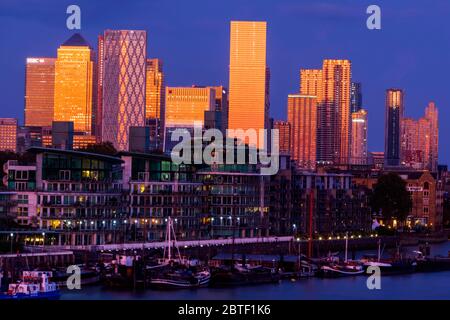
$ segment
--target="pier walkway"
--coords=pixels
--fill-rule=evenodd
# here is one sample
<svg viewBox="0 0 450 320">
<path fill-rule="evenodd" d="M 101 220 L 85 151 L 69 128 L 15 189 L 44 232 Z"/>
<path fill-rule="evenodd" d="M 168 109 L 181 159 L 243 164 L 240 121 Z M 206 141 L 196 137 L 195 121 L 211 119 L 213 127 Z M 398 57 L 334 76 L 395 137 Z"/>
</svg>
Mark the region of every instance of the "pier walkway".
<svg viewBox="0 0 450 320">
<path fill-rule="evenodd" d="M 264 237 L 242 238 L 235 238 L 203 240 L 176 241 L 177 245 L 181 248 L 212 246 L 221 246 L 234 244 L 238 245 L 247 244 L 275 243 L 282 242 L 289 242 L 293 240 L 293 236 L 282 236 L 278 237 Z M 125 243 L 116 244 L 92 245 L 60 246 L 46 246 L 46 250 L 71 250 L 94 251 L 100 251 L 127 250 L 154 249 L 163 248 L 167 246 L 166 242 L 162 241 L 156 242 Z"/>
</svg>

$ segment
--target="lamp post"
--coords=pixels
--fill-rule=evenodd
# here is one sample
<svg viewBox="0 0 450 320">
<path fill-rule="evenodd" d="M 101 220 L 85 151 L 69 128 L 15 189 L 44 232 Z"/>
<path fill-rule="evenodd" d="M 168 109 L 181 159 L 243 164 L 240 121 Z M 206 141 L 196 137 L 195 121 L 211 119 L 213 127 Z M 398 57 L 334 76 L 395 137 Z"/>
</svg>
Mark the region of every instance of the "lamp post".
<svg viewBox="0 0 450 320">
<path fill-rule="evenodd" d="M 13 252 L 13 238 L 14 234 L 12 233 L 10 233 L 10 241 L 11 239 L 10 244 L 10 251 L 12 255 Z"/>
<path fill-rule="evenodd" d="M 45 232 L 42 232 L 43 240 L 43 250 L 45 247 Z"/>
</svg>

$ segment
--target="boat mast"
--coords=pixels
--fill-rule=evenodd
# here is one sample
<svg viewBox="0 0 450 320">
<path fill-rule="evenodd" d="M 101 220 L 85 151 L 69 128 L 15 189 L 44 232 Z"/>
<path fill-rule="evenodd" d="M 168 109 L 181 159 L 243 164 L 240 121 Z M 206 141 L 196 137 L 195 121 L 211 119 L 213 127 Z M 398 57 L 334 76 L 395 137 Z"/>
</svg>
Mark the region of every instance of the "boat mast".
<svg viewBox="0 0 450 320">
<path fill-rule="evenodd" d="M 345 263 L 349 262 L 348 261 L 348 232 L 346 233 L 345 242 Z"/>
<path fill-rule="evenodd" d="M 378 262 L 380 261 L 381 255 L 381 239 L 379 239 L 378 242 Z"/>
</svg>

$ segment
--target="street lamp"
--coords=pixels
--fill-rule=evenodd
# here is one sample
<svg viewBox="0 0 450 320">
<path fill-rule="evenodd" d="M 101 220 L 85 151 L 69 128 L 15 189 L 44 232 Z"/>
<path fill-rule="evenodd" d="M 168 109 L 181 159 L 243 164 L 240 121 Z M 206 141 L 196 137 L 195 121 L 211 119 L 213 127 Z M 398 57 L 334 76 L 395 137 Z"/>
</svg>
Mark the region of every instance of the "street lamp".
<svg viewBox="0 0 450 320">
<path fill-rule="evenodd" d="M 13 252 L 13 238 L 14 234 L 12 233 L 10 233 L 10 238 L 11 242 L 10 249 L 12 255 Z"/>
<path fill-rule="evenodd" d="M 43 240 L 43 249 L 45 246 L 45 232 L 42 232 Z"/>
</svg>

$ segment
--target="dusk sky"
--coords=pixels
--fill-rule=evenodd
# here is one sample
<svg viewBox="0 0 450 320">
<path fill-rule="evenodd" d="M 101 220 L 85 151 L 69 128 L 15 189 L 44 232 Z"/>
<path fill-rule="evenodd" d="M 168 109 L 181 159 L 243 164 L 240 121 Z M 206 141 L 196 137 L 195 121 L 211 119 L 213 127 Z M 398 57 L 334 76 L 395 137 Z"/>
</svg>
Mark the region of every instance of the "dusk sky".
<svg viewBox="0 0 450 320">
<path fill-rule="evenodd" d="M 352 61 L 352 78 L 363 85 L 363 104 L 369 113 L 369 151 L 380 151 L 384 150 L 384 100 L 386 88 L 395 87 L 405 89 L 405 114 L 416 118 L 422 115 L 428 101 L 434 101 L 439 109 L 440 131 L 439 163 L 448 163 L 450 159 L 450 145 L 445 141 L 450 132 L 450 89 L 450 27 L 447 20 L 450 15 L 450 0 L 427 1 L 419 0 L 402 1 L 356 0 L 350 1 L 252 0 L 228 0 L 224 1 L 204 0 L 90 1 L 0 0 L 0 86 L 1 90 L 0 117 L 17 117 L 23 123 L 25 57 L 54 57 L 58 46 L 74 32 L 66 28 L 66 7 L 72 3 L 81 6 L 81 33 L 96 51 L 96 37 L 105 29 L 144 29 L 148 31 L 148 56 L 163 59 L 167 86 L 212 85 L 228 85 L 229 41 L 229 24 L 231 20 L 263 20 L 268 22 L 267 53 L 271 76 L 270 90 L 271 116 L 277 119 L 286 119 L 287 95 L 299 91 L 299 68 L 321 68 L 323 58 L 348 59 Z M 366 26 L 366 7 L 374 3 L 381 7 L 382 30 L 368 30 Z"/>
</svg>

